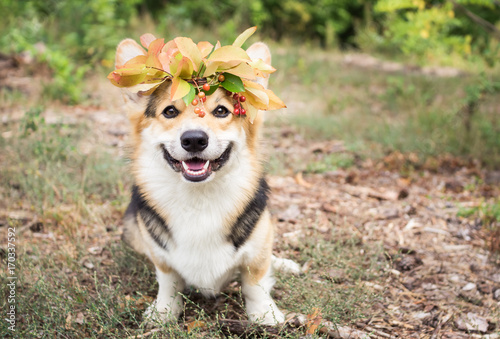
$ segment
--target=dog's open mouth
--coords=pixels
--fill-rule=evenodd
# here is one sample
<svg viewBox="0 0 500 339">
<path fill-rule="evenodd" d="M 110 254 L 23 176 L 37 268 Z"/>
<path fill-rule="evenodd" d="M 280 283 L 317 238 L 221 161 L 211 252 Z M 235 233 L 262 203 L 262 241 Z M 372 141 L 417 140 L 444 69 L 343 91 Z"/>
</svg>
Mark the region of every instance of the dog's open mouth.
<svg viewBox="0 0 500 339">
<path fill-rule="evenodd" d="M 186 160 L 180 161 L 172 157 L 163 144 L 161 146 L 163 151 L 164 157 L 171 167 L 176 171 L 182 173 L 185 179 L 194 182 L 199 182 L 208 178 L 213 172 L 218 170 L 226 163 L 229 158 L 232 146 L 230 144 L 221 156 L 215 159 L 211 160 L 202 159 L 198 157 L 194 157 Z"/>
</svg>

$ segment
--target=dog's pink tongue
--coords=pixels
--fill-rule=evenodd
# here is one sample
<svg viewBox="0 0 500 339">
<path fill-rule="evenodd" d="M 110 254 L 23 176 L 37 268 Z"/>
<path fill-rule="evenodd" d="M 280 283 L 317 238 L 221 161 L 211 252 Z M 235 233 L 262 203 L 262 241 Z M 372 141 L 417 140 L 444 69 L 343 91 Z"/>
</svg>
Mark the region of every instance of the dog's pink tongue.
<svg viewBox="0 0 500 339">
<path fill-rule="evenodd" d="M 193 171 L 198 171 L 202 169 L 206 162 L 206 161 L 201 160 L 197 159 L 195 159 L 191 160 L 185 161 L 186 164 L 189 169 Z"/>
</svg>

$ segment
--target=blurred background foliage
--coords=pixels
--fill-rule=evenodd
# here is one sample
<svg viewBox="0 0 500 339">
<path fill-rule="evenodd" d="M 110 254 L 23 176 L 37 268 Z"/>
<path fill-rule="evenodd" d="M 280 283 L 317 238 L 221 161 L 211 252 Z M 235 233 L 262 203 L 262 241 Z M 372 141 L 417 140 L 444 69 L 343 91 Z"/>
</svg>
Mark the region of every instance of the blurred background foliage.
<svg viewBox="0 0 500 339">
<path fill-rule="evenodd" d="M 172 37 L 181 34 L 192 36 L 191 30 L 201 28 L 225 42 L 229 42 L 242 30 L 253 25 L 258 25 L 260 34 L 278 41 L 284 40 L 303 44 L 318 45 L 324 48 L 354 48 L 366 52 L 384 55 L 394 59 L 405 59 L 418 64 L 429 63 L 464 67 L 468 63 L 472 62 L 491 67 L 500 56 L 500 0 L 215 0 L 168 0 L 1 0 L 0 11 L 3 15 L 0 25 L 0 50 L 5 53 L 30 53 L 40 61 L 45 62 L 54 73 L 54 79 L 47 91 L 71 103 L 76 103 L 81 97 L 77 84 L 88 71 L 98 65 L 112 66 L 114 47 L 124 36 L 146 32 L 147 28 L 164 29 L 161 33 Z"/>
</svg>

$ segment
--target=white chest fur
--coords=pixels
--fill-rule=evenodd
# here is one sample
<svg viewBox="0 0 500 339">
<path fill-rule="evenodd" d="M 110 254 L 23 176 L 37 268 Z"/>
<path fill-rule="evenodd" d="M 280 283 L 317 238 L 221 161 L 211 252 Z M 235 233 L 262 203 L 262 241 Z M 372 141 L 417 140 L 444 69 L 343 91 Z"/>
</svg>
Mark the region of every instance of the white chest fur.
<svg viewBox="0 0 500 339">
<path fill-rule="evenodd" d="M 196 286 L 206 293 L 219 291 L 227 280 L 232 277 L 234 270 L 251 250 L 252 245 L 250 241 L 237 251 L 232 243 L 228 239 L 229 225 L 229 216 L 234 215 L 251 196 L 254 189 L 250 178 L 254 174 L 246 156 L 233 154 L 232 159 L 218 172 L 213 173 L 214 177 L 209 183 L 192 183 L 181 180 L 179 174 L 170 169 L 162 157 L 151 149 L 144 149 L 138 160 L 138 181 L 156 204 L 156 208 L 165 212 L 168 217 L 169 240 L 166 251 L 149 238 L 151 254 L 173 268 L 183 277 L 187 284 Z M 230 173 L 236 169 L 235 173 Z"/>
</svg>

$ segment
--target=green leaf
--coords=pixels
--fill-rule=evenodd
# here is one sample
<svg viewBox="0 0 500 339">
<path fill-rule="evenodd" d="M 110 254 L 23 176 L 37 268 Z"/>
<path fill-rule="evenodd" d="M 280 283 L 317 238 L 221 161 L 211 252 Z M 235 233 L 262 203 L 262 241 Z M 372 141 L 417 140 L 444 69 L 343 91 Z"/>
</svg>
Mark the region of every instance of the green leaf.
<svg viewBox="0 0 500 339">
<path fill-rule="evenodd" d="M 221 83 L 222 87 L 231 92 L 243 92 L 245 89 L 242 81 L 241 78 L 235 75 L 229 73 L 225 73 L 224 75 L 225 77 L 225 81 Z"/>
<path fill-rule="evenodd" d="M 214 93 L 219 87 L 219 85 L 213 85 L 215 86 L 211 86 L 209 91 L 205 91 L 203 89 L 203 92 L 205 92 L 206 96 L 208 96 Z"/>
<path fill-rule="evenodd" d="M 196 93 L 196 91 L 194 85 L 189 83 L 190 87 L 190 89 L 188 93 L 182 98 L 184 102 L 186 105 L 187 106 L 194 100 Z"/>
</svg>

